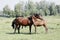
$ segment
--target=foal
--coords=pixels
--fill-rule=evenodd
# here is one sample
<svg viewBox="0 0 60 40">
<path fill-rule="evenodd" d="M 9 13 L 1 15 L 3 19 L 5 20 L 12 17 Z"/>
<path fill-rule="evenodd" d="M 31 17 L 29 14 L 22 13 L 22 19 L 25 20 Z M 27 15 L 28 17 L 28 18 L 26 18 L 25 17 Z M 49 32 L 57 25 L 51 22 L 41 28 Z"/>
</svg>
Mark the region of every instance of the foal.
<svg viewBox="0 0 60 40">
<path fill-rule="evenodd" d="M 43 19 L 39 19 L 34 16 L 32 17 L 34 28 L 35 26 L 35 34 L 36 32 L 36 26 L 43 26 L 45 29 L 47 34 L 48 29 L 46 25 L 46 21 Z"/>
</svg>

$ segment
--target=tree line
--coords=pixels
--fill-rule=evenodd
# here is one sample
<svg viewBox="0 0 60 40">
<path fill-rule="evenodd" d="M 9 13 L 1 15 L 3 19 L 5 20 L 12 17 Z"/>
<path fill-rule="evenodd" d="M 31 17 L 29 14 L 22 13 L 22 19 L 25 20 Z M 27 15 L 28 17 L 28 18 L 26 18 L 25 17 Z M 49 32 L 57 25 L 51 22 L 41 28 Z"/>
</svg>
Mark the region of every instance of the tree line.
<svg viewBox="0 0 60 40">
<path fill-rule="evenodd" d="M 3 13 L 4 15 L 8 15 L 8 17 L 12 17 L 21 16 L 25 16 L 25 17 L 33 14 L 36 13 L 40 14 L 44 16 L 48 16 L 55 15 L 53 16 L 58 15 L 60 15 L 60 5 L 56 5 L 55 3 L 51 2 L 50 3 L 46 1 L 35 2 L 35 3 L 31 1 L 27 1 L 29 2 L 23 3 L 24 2 L 18 3 L 16 4 L 14 8 L 14 10 L 11 10 L 8 5 L 5 5 L 3 9 Z"/>
</svg>

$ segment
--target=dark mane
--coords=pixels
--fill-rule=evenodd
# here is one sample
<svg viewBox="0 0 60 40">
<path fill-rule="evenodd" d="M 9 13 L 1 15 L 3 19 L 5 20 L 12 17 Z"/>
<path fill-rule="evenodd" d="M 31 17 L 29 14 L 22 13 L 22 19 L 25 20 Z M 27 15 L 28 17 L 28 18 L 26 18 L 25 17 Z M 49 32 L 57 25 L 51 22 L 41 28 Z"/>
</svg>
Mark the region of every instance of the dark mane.
<svg viewBox="0 0 60 40">
<path fill-rule="evenodd" d="M 28 16 L 28 18 L 33 25 L 32 17 L 31 15 L 29 18 Z"/>
<path fill-rule="evenodd" d="M 35 13 L 34 15 L 35 17 L 39 16 L 39 14 Z"/>
</svg>

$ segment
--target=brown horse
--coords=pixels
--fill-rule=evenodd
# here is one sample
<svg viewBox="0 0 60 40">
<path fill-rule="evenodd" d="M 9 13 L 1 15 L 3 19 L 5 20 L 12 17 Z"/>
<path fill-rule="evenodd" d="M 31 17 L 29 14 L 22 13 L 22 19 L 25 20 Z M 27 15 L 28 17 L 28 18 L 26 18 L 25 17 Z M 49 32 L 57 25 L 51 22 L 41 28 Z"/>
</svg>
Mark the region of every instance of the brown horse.
<svg viewBox="0 0 60 40">
<path fill-rule="evenodd" d="M 15 19 L 12 23 L 12 27 L 15 29 L 14 32 L 15 33 L 16 33 L 16 29 L 18 29 L 18 33 L 20 33 L 20 31 L 19 31 L 21 26 L 29 26 L 30 34 L 31 32 L 31 27 L 33 23 L 32 21 L 32 17 L 31 16 L 26 18 L 22 17 L 19 17 Z"/>
<path fill-rule="evenodd" d="M 48 29 L 46 25 L 46 21 L 40 17 L 40 19 L 39 19 L 34 16 L 32 17 L 34 28 L 35 26 L 35 34 L 36 32 L 36 27 L 39 26 L 43 26 L 45 29 L 47 34 Z"/>
</svg>

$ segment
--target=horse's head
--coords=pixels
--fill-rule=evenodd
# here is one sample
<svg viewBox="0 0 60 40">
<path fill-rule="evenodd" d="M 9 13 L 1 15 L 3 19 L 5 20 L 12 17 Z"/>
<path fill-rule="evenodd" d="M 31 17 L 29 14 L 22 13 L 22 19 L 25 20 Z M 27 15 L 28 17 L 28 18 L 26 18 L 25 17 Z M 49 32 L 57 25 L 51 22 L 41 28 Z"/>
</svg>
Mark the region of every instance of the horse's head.
<svg viewBox="0 0 60 40">
<path fill-rule="evenodd" d="M 35 13 L 34 16 L 39 19 L 43 20 L 42 15 L 40 14 Z"/>
<path fill-rule="evenodd" d="M 40 19 L 40 15 L 36 13 L 32 15 L 27 18 L 32 21 L 33 16 L 34 17 Z"/>
<path fill-rule="evenodd" d="M 36 13 L 34 15 L 36 18 L 40 19 L 40 15 Z"/>
</svg>

